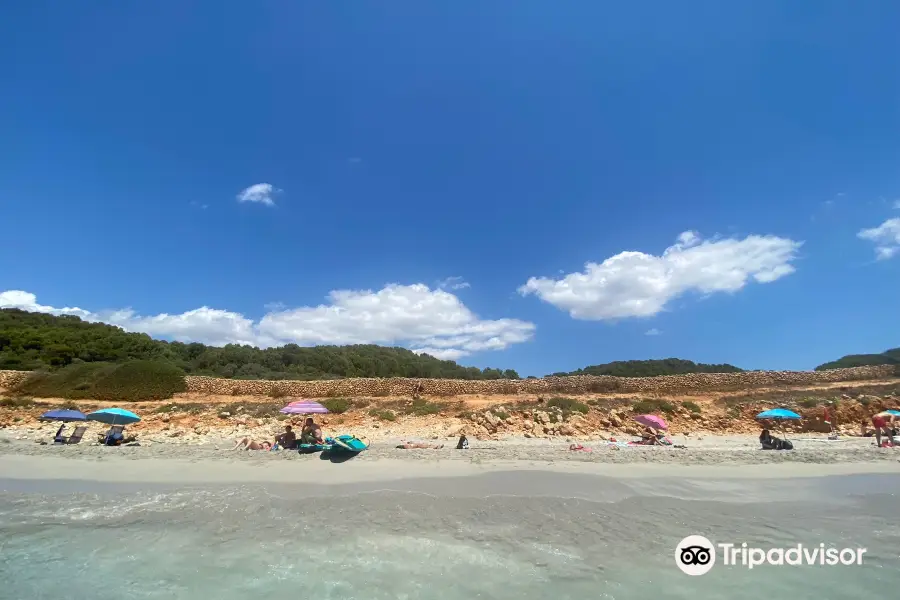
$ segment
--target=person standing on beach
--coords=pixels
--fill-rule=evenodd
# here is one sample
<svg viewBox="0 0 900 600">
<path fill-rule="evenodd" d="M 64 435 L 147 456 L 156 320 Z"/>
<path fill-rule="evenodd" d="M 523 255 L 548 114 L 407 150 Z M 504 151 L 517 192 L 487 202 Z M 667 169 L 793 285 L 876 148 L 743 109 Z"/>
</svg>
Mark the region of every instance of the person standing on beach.
<svg viewBox="0 0 900 600">
<path fill-rule="evenodd" d="M 882 434 L 884 434 L 893 446 L 894 442 L 892 434 L 892 427 L 895 416 L 886 412 L 881 412 L 872 417 L 872 423 L 875 428 L 876 446 L 880 448 L 882 447 Z"/>
</svg>

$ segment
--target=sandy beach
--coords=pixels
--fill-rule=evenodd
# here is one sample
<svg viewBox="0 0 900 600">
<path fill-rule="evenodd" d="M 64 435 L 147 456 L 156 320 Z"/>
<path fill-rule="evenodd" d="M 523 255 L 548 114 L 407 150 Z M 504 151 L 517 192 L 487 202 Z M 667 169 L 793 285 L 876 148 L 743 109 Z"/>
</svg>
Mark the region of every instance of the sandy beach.
<svg viewBox="0 0 900 600">
<path fill-rule="evenodd" d="M 295 451 L 232 451 L 233 440 L 223 439 L 203 445 L 154 444 L 149 446 L 108 447 L 92 444 L 64 446 L 0 437 L 0 478 L 27 479 L 74 479 L 184 483 L 199 482 L 282 482 L 308 478 L 324 484 L 439 476 L 460 476 L 508 470 L 531 470 L 606 475 L 625 478 L 658 475 L 714 478 L 787 477 L 858 473 L 900 473 L 900 450 L 875 448 L 871 438 L 845 438 L 829 441 L 826 436 L 794 438 L 794 451 L 762 451 L 755 436 L 706 436 L 698 440 L 676 435 L 674 442 L 685 447 L 627 447 L 599 441 L 581 443 L 588 451 L 572 451 L 565 441 L 530 440 L 472 441 L 469 449 L 459 451 L 449 439 L 441 449 L 397 449 L 397 441 L 373 443 L 368 450 L 347 460 L 323 454 L 301 454 Z"/>
</svg>

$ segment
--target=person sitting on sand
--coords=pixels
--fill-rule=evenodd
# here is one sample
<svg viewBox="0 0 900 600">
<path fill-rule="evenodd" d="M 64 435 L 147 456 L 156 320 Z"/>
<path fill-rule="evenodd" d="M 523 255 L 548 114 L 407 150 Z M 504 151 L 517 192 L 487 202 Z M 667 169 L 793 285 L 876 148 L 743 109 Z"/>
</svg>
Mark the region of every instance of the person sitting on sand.
<svg viewBox="0 0 900 600">
<path fill-rule="evenodd" d="M 296 435 L 293 431 L 291 425 L 285 425 L 285 432 L 275 437 L 275 442 L 285 449 L 296 449 Z"/>
<path fill-rule="evenodd" d="M 402 449 L 441 449 L 445 446 L 443 444 L 439 445 L 435 444 L 429 444 L 418 442 L 404 442 L 395 447 Z"/>
<path fill-rule="evenodd" d="M 792 450 L 794 445 L 789 441 L 780 439 L 771 435 L 768 429 L 763 429 L 759 437 L 760 442 L 763 450 Z"/>
<path fill-rule="evenodd" d="M 648 427 L 642 435 L 642 438 L 639 444 L 648 445 L 661 445 L 660 437 L 663 435 Z"/>
<path fill-rule="evenodd" d="M 248 437 L 245 437 L 237 442 L 232 450 L 242 449 L 243 450 L 263 450 L 267 451 L 272 449 L 272 445 L 269 441 L 257 442 Z"/>
<path fill-rule="evenodd" d="M 307 418 L 303 428 L 301 431 L 300 442 L 306 444 L 324 444 L 325 442 L 323 434 L 320 426 L 316 424 L 312 418 Z"/>
</svg>

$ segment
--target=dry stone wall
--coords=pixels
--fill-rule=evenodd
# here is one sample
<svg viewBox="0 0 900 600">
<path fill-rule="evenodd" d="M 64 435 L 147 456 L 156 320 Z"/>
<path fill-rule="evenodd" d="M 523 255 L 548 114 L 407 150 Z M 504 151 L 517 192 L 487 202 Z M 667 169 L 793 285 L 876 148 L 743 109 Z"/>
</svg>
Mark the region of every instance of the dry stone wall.
<svg viewBox="0 0 900 600">
<path fill-rule="evenodd" d="M 734 390 L 765 387 L 812 385 L 835 382 L 888 378 L 894 375 L 894 366 L 871 366 L 825 371 L 794 372 L 788 371 L 759 371 L 723 374 L 694 374 L 652 377 L 627 378 L 604 376 L 549 377 L 541 379 L 507 380 L 474 380 L 385 378 L 360 378 L 336 380 L 298 381 L 233 380 L 199 376 L 186 376 L 186 387 L 188 392 L 222 395 L 248 395 L 306 397 L 364 397 L 425 395 L 434 396 L 517 394 L 555 394 L 618 393 L 657 395 L 697 392 Z M 18 371 L 0 371 L 0 388 L 10 388 L 24 379 L 29 373 Z"/>
<path fill-rule="evenodd" d="M 11 388 L 23 381 L 31 372 L 25 371 L 18 371 L 0 370 L 0 390 Z"/>
<path fill-rule="evenodd" d="M 892 377 L 893 366 L 874 366 L 816 372 L 759 371 L 727 374 L 694 374 L 654 377 L 626 378 L 606 376 L 549 377 L 541 379 L 507 380 L 474 380 L 383 378 L 360 378 L 337 380 L 297 381 L 230 380 L 207 377 L 190 376 L 186 378 L 187 390 L 191 392 L 228 395 L 280 395 L 296 397 L 362 397 L 426 395 L 437 396 L 512 394 L 568 394 L 601 393 L 669 394 L 696 391 L 721 391 L 776 386 L 811 385 L 834 382 L 875 379 Z"/>
</svg>

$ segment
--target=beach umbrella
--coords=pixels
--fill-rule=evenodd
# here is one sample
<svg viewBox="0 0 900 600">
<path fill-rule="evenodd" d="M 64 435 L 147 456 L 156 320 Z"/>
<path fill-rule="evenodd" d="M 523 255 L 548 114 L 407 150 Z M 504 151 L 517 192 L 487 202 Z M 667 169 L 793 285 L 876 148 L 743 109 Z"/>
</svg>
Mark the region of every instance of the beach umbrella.
<svg viewBox="0 0 900 600">
<path fill-rule="evenodd" d="M 781 408 L 777 408 L 764 411 L 760 413 L 755 417 L 759 419 L 788 420 L 797 420 L 802 419 L 800 415 L 792 411 Z"/>
<path fill-rule="evenodd" d="M 329 413 L 328 409 L 320 403 L 307 400 L 303 400 L 290 403 L 279 411 L 283 414 L 294 415 L 317 414 L 325 414 Z"/>
<path fill-rule="evenodd" d="M 888 409 L 890 410 L 883 411 L 883 413 L 894 416 L 896 418 L 900 418 L 900 410 Z"/>
<path fill-rule="evenodd" d="M 87 415 L 86 419 L 112 425 L 125 425 L 138 422 L 142 419 L 134 413 L 120 408 L 108 408 L 93 412 Z"/>
<path fill-rule="evenodd" d="M 646 414 L 642 415 L 634 416 L 634 420 L 638 423 L 652 429 L 661 430 L 667 430 L 668 426 L 665 420 L 658 416 L 650 414 Z"/>
<path fill-rule="evenodd" d="M 770 419 L 780 423 L 786 420 L 797 420 L 802 419 L 800 415 L 792 411 L 782 408 L 777 408 L 764 411 L 755 416 L 758 419 Z M 782 433 L 787 437 L 782 425 L 781 429 Z"/>
<path fill-rule="evenodd" d="M 41 415 L 40 419 L 42 420 L 67 422 L 76 421 L 83 421 L 87 419 L 85 414 L 76 410 L 52 410 Z"/>
</svg>

